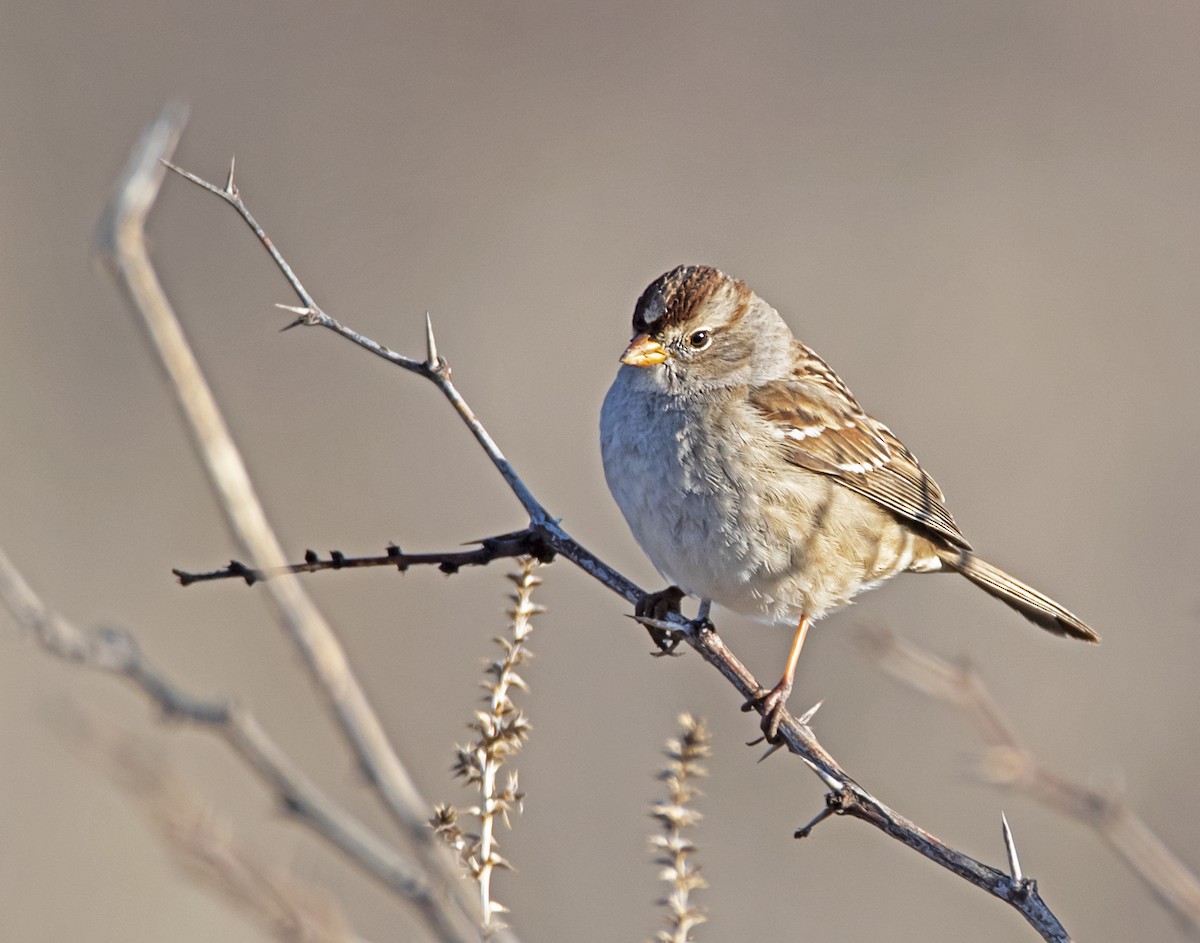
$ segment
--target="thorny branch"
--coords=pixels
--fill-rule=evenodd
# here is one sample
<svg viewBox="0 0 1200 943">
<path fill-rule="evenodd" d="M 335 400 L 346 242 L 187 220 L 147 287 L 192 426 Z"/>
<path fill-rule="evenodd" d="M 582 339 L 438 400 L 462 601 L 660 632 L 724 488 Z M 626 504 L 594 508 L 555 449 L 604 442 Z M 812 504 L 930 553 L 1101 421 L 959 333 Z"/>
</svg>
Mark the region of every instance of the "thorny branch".
<svg viewBox="0 0 1200 943">
<path fill-rule="evenodd" d="M 157 276 L 146 247 L 145 222 L 161 187 L 165 161 L 172 153 L 187 118 L 183 108 L 169 105 L 146 129 L 130 157 L 98 227 L 97 240 L 102 254 L 160 358 L 188 431 L 227 520 L 230 532 L 255 569 L 269 573 L 285 567 L 285 558 L 254 489 L 247 470 Z M 453 904 L 448 906 L 440 893 L 436 901 L 440 924 L 429 927 L 444 939 L 469 939 L 453 929 L 464 914 L 477 927 L 480 919 L 473 897 L 466 893 L 452 859 L 425 825 L 429 806 L 395 752 L 334 631 L 295 577 L 286 573 L 263 583 L 277 620 L 295 646 L 312 679 L 386 810 L 409 838 L 418 860 Z M 235 193 L 231 175 L 226 188 Z"/>
<path fill-rule="evenodd" d="M 928 696 L 957 706 L 972 724 L 986 748 L 980 764 L 982 777 L 991 784 L 1023 793 L 1060 814 L 1071 817 L 1093 829 L 1192 934 L 1200 934 L 1200 881 L 1118 796 L 1065 779 L 1047 769 L 1018 736 L 976 672 L 967 667 L 955 665 L 886 630 L 869 632 L 864 642 L 868 654 L 886 672 Z"/>
<path fill-rule="evenodd" d="M 423 360 L 396 353 L 348 327 L 322 310 L 245 205 L 230 173 L 224 186 L 215 185 L 173 164 L 166 163 L 176 173 L 229 204 L 256 235 L 290 285 L 301 304 L 283 307 L 297 316 L 290 326 L 319 326 L 434 384 L 452 405 L 529 515 L 529 527 L 551 550 L 563 556 L 632 604 L 646 594 L 641 588 L 576 542 L 535 498 L 453 384 L 448 362 L 438 353 L 431 323 L 427 320 L 427 354 Z M 955 850 L 883 804 L 854 781 L 820 745 L 809 728 L 788 715 L 779 729 L 786 748 L 801 757 L 828 786 L 827 814 L 846 815 L 866 821 L 931 860 L 1014 907 L 1047 941 L 1069 941 L 1070 936 L 1041 898 L 1034 880 L 1022 877 L 1018 879 Z M 746 700 L 756 695 L 762 688 L 712 629 L 690 623 L 681 617 L 671 617 L 669 628 L 726 677 Z"/>
<path fill-rule="evenodd" d="M 172 571 L 184 587 L 199 582 L 236 578 L 244 580 L 248 585 L 285 573 L 294 574 L 356 568 L 391 567 L 403 572 L 414 566 L 435 566 L 443 573 L 452 574 L 467 566 L 484 566 L 498 559 L 532 557 L 542 563 L 550 563 L 555 555 L 532 528 L 521 531 L 489 537 L 476 541 L 480 546 L 473 550 L 430 553 L 406 553 L 395 545 L 389 545 L 383 556 L 349 557 L 337 550 L 330 551 L 328 558 L 323 559 L 313 550 L 305 551 L 305 563 L 298 563 L 267 571 L 255 569 L 235 560 L 219 570 L 197 573 L 176 569 Z"/>
</svg>

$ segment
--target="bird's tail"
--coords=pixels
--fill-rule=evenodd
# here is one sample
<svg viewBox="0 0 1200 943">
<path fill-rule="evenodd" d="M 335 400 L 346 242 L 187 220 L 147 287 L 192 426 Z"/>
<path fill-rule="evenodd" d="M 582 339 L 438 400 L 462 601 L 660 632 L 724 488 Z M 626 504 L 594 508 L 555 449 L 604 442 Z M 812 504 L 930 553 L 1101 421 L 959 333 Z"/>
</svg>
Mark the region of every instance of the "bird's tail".
<svg viewBox="0 0 1200 943">
<path fill-rule="evenodd" d="M 1041 627 L 1053 633 L 1091 642 L 1100 642 L 1098 634 L 1080 619 L 1048 597 L 968 551 L 939 548 L 938 555 L 945 567 L 962 574 L 986 592 L 1004 602 Z"/>
</svg>

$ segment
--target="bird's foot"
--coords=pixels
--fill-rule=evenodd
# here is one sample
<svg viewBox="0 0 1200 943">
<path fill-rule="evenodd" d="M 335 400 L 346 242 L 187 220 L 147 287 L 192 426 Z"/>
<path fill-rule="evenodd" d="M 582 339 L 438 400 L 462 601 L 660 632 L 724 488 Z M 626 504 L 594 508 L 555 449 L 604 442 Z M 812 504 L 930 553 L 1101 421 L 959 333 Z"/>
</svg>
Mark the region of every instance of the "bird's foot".
<svg viewBox="0 0 1200 943">
<path fill-rule="evenodd" d="M 742 712 L 759 711 L 762 716 L 761 728 L 766 741 L 772 745 L 780 743 L 778 730 L 786 711 L 786 701 L 792 690 L 792 681 L 784 677 L 775 687 L 768 691 L 762 690 L 743 704 Z"/>
<path fill-rule="evenodd" d="M 679 644 L 680 639 L 676 632 L 658 625 L 648 623 L 660 623 L 666 621 L 670 615 L 682 613 L 680 605 L 685 594 L 678 586 L 671 586 L 660 591 L 646 594 L 635 604 L 635 618 L 642 622 L 658 650 L 655 655 L 672 655 Z"/>
<path fill-rule="evenodd" d="M 681 610 L 681 602 L 685 594 L 678 586 L 670 586 L 660 591 L 646 594 L 635 604 L 635 616 L 662 621 L 666 619 L 672 614 L 679 614 Z"/>
</svg>

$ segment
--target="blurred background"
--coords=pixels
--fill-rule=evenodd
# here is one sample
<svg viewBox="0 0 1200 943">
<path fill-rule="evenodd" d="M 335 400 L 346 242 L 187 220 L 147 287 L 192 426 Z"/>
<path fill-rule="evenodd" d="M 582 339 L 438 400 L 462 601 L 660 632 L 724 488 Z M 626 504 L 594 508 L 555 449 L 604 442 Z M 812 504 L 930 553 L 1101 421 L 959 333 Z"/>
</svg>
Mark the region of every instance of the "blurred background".
<svg viewBox="0 0 1200 943">
<path fill-rule="evenodd" d="M 596 420 L 641 289 L 677 262 L 708 262 L 749 281 L 923 459 L 976 548 L 1076 610 L 1105 637 L 1098 649 L 1050 638 L 961 580 L 906 577 L 819 625 L 804 651 L 793 708 L 825 700 L 815 730 L 846 768 L 881 798 L 955 847 L 1002 867 L 1001 808 L 1012 822 L 1025 868 L 1072 933 L 1086 940 L 1183 939 L 1185 934 L 1087 829 L 977 781 L 975 738 L 959 716 L 884 676 L 852 644 L 862 626 L 885 626 L 976 667 L 1031 746 L 1054 770 L 1122 794 L 1193 868 L 1200 868 L 1196 668 L 1200 661 L 1197 302 L 1200 297 L 1200 10 L 1192 3 L 478 3 L 5 3 L 0 37 L 0 291 L 0 541 L 44 597 L 82 623 L 128 626 L 157 665 L 196 693 L 238 697 L 340 800 L 388 829 L 256 591 L 235 583 L 179 588 L 170 568 L 212 569 L 236 555 L 146 344 L 90 252 L 92 229 L 133 140 L 168 98 L 193 107 L 178 161 L 218 181 L 236 152 L 242 194 L 330 314 L 397 350 L 420 353 L 427 309 L 462 391 L 538 495 L 580 541 L 648 587 L 659 584 L 605 490 Z M 698 836 L 710 920 L 700 939 L 1034 940 L 1015 912 L 858 822 L 834 820 L 800 844 L 790 834 L 822 806 L 822 785 L 799 762 L 743 746 L 758 730 L 730 687 L 694 656 L 657 660 L 620 601 L 564 562 L 546 571 L 525 706 L 536 729 L 518 765 L 528 808 L 501 849 L 517 869 L 495 888 L 525 941 L 644 939 L 658 926 L 656 872 L 646 848 L 659 752 L 681 709 L 710 717 L 716 743 Z M 435 389 L 320 331 L 278 332 L 293 297 L 231 210 L 182 181 L 169 179 L 150 226 L 156 260 L 288 551 L 436 550 L 525 525 L 521 511 Z M 210 735 L 159 725 L 141 696 L 120 682 L 54 661 L 30 643 L 0 614 L 0 938 L 15 941 L 261 941 L 267 933 L 174 868 L 140 808 L 55 733 L 64 704 L 132 735 L 194 785 L 264 860 L 332 892 L 367 939 L 419 939 L 407 913 L 275 808 L 271 797 Z M 509 591 L 503 564 L 449 578 L 432 571 L 321 574 L 306 581 L 336 625 L 392 736 L 431 801 L 471 801 L 449 773 Z M 724 637 L 763 680 L 777 678 L 789 636 L 716 612 Z"/>
</svg>

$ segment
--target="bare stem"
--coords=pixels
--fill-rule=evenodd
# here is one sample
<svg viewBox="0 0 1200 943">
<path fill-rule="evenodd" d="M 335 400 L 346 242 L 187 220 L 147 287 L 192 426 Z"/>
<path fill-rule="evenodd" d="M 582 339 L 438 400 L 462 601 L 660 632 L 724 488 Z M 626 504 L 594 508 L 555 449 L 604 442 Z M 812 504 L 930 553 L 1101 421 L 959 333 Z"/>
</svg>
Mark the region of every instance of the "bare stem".
<svg viewBox="0 0 1200 943">
<path fill-rule="evenodd" d="M 532 556 L 544 563 L 550 562 L 556 554 L 547 548 L 538 533 L 531 529 L 482 538 L 477 549 L 428 553 L 406 553 L 394 545 L 389 545 L 384 555 L 360 557 L 351 557 L 336 549 L 324 560 L 313 550 L 306 551 L 304 562 L 290 564 L 278 569 L 267 571 L 255 569 L 235 560 L 219 570 L 199 573 L 176 569 L 172 571 L 184 586 L 202 582 L 230 579 L 241 579 L 249 585 L 286 573 L 295 574 L 357 568 L 389 567 L 404 572 L 416 566 L 435 566 L 443 573 L 452 574 L 467 566 L 483 566 L 498 559 Z"/>
</svg>

